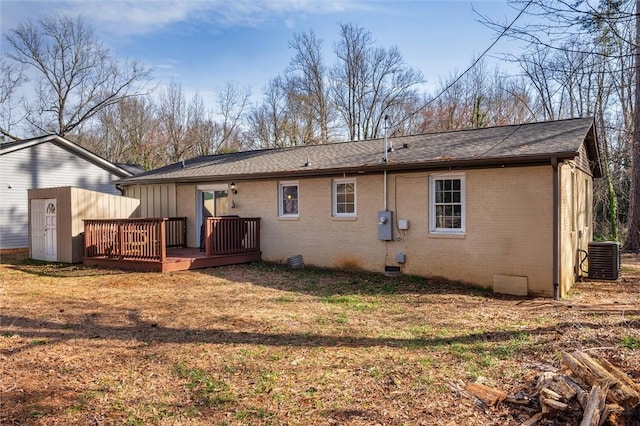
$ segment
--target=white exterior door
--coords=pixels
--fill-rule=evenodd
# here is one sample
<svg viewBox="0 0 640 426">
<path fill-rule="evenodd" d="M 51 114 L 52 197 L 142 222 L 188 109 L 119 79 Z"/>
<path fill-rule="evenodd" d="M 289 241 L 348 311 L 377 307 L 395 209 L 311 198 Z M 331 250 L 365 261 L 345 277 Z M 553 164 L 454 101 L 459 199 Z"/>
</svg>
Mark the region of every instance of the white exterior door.
<svg viewBox="0 0 640 426">
<path fill-rule="evenodd" d="M 57 199 L 35 199 L 31 201 L 31 241 L 32 239 L 31 254 L 32 258 L 37 260 L 52 261 L 57 261 L 57 221 L 56 217 L 57 213 Z"/>
</svg>

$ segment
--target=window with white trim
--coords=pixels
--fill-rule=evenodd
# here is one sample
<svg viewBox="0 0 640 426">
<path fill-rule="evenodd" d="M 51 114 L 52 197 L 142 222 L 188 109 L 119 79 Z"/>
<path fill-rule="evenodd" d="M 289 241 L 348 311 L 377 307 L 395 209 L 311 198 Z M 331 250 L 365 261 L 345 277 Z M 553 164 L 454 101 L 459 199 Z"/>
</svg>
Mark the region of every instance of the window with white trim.
<svg viewBox="0 0 640 426">
<path fill-rule="evenodd" d="M 299 213 L 298 182 L 279 182 L 279 217 L 298 217 Z"/>
<path fill-rule="evenodd" d="M 333 192 L 332 213 L 334 217 L 356 217 L 357 212 L 356 207 L 356 179 L 335 179 L 333 182 Z"/>
<path fill-rule="evenodd" d="M 463 234 L 465 231 L 465 176 L 462 174 L 442 174 L 430 176 L 430 232 L 437 233 Z"/>
</svg>

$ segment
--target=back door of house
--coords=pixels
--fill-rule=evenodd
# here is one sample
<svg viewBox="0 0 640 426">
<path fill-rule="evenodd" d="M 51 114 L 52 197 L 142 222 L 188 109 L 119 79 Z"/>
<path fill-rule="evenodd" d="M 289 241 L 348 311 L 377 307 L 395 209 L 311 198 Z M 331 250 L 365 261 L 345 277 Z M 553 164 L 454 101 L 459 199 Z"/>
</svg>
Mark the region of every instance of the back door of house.
<svg viewBox="0 0 640 426">
<path fill-rule="evenodd" d="M 221 185 L 216 185 L 198 186 L 198 204 L 197 208 L 198 218 L 198 240 L 202 249 L 204 246 L 204 224 L 207 217 L 217 217 L 227 215 L 229 211 L 228 192 L 228 187 L 225 183 Z"/>
<path fill-rule="evenodd" d="M 31 255 L 33 259 L 48 261 L 57 261 L 57 199 L 32 199 L 31 204 Z"/>
</svg>

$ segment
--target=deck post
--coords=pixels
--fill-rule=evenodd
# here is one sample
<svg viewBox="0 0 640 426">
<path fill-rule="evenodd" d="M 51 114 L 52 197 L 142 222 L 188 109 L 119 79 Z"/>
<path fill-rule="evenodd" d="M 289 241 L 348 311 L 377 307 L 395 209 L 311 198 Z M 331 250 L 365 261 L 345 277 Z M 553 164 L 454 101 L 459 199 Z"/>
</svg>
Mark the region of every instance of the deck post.
<svg viewBox="0 0 640 426">
<path fill-rule="evenodd" d="M 205 252 L 207 256 L 211 256 L 212 254 L 211 240 L 212 228 L 212 222 L 209 218 L 205 218 Z"/>
<path fill-rule="evenodd" d="M 167 218 L 163 218 L 159 223 L 160 223 L 160 261 L 163 262 L 166 260 L 166 223 L 168 219 Z"/>
<path fill-rule="evenodd" d="M 183 217 L 181 221 L 182 227 L 182 247 L 187 247 L 187 218 L 185 217 Z"/>
<path fill-rule="evenodd" d="M 83 222 L 84 232 L 83 237 L 84 253 L 84 257 L 88 257 L 89 238 L 91 237 L 89 232 L 88 231 L 89 224 L 85 221 Z"/>
<path fill-rule="evenodd" d="M 121 259 L 123 258 L 125 253 L 124 248 L 125 247 L 124 240 L 124 224 L 118 220 L 117 225 L 117 236 L 118 234 L 117 246 L 114 255 L 115 255 Z"/>
<path fill-rule="evenodd" d="M 261 235 L 260 228 L 260 224 L 261 220 L 262 219 L 258 218 L 256 220 L 256 227 L 255 231 L 256 235 L 255 237 L 256 245 L 255 250 L 260 251 L 261 246 L 260 241 L 260 233 Z"/>
</svg>

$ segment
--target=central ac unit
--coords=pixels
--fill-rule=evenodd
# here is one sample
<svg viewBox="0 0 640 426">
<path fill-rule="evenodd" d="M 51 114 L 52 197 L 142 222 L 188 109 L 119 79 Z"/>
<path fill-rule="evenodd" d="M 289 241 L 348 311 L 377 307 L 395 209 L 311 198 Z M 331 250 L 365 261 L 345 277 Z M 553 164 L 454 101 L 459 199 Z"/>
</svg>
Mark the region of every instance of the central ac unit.
<svg viewBox="0 0 640 426">
<path fill-rule="evenodd" d="M 619 278 L 620 265 L 619 242 L 591 242 L 588 246 L 588 277 L 591 279 L 616 280 Z"/>
</svg>

